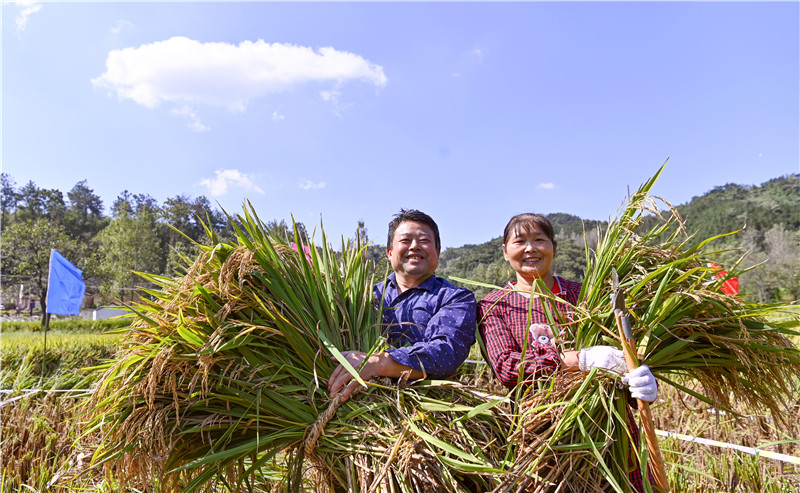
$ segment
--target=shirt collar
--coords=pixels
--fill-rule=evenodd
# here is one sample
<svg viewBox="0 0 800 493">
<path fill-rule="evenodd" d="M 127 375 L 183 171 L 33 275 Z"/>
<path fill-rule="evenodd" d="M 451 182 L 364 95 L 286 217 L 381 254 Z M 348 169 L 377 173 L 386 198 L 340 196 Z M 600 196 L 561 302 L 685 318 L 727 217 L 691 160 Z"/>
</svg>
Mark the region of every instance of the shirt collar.
<svg viewBox="0 0 800 493">
<path fill-rule="evenodd" d="M 561 283 L 558 276 L 554 276 L 554 285 L 552 291 L 551 289 L 552 294 L 560 294 L 563 290 Z M 509 281 L 506 287 L 506 289 L 516 290 L 517 281 Z"/>
<path fill-rule="evenodd" d="M 413 289 L 422 289 L 426 291 L 431 292 L 434 290 L 436 282 L 436 276 L 437 275 L 433 274 L 420 284 L 406 291 Z M 387 278 L 389 285 L 396 291 L 398 291 L 398 286 L 396 280 L 396 275 L 393 271 Z"/>
</svg>

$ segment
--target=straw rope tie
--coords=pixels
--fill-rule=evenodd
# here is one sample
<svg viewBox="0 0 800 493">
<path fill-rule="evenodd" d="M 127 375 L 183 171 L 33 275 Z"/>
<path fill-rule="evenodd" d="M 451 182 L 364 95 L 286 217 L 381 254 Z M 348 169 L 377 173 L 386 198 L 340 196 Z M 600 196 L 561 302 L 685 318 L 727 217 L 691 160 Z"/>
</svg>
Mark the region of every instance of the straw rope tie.
<svg viewBox="0 0 800 493">
<path fill-rule="evenodd" d="M 324 412 L 318 416 L 317 420 L 310 426 L 310 430 L 305 440 L 305 445 L 304 449 L 306 456 L 316 460 L 321 460 L 316 452 L 316 447 L 319 437 L 323 434 L 325 426 L 335 414 L 343 401 L 342 395 L 340 392 L 332 399 L 330 404 Z"/>
</svg>

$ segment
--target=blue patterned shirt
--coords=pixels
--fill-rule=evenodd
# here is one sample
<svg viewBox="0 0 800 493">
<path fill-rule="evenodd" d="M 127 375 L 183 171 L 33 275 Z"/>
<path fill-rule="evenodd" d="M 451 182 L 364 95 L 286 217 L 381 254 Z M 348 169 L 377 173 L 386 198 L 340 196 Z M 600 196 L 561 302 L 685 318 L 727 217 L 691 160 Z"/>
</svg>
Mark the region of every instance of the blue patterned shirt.
<svg viewBox="0 0 800 493">
<path fill-rule="evenodd" d="M 388 332 L 387 339 L 394 348 L 387 351 L 396 362 L 421 371 L 430 378 L 443 378 L 452 375 L 468 356 L 470 348 L 475 341 L 477 303 L 474 294 L 469 290 L 457 287 L 446 280 L 432 275 L 418 286 L 399 293 L 395 275 L 391 273 L 387 279 L 388 286 L 383 299 L 384 308 L 383 321 Z M 384 283 L 378 283 L 373 289 L 378 303 L 383 295 Z"/>
</svg>

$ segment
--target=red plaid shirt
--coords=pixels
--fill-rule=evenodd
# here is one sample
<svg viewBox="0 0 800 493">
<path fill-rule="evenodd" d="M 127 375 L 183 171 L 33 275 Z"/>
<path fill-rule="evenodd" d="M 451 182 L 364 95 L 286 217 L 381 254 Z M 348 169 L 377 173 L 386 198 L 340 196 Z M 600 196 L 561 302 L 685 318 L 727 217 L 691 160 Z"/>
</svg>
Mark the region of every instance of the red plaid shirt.
<svg viewBox="0 0 800 493">
<path fill-rule="evenodd" d="M 495 376 L 505 386 L 511 388 L 517 385 L 524 338 L 528 337 L 523 376 L 526 381 L 549 376 L 560 368 L 561 362 L 557 349 L 549 343 L 541 343 L 536 340 L 529 329 L 532 324 L 549 324 L 541 299 L 534 295 L 530 299 L 519 292 L 507 291 L 516 289 L 513 283 L 509 283 L 504 290 L 493 291 L 486 295 L 478 304 L 479 331 L 487 351 L 487 355 Z M 551 311 L 561 313 L 568 321 L 572 305 L 577 304 L 581 287 L 580 283 L 557 277 L 552 292 L 569 303 L 557 302 L 551 304 Z M 628 459 L 630 482 L 635 492 L 645 492 L 640 470 L 632 454 Z M 639 443 L 639 432 L 629 408 L 627 415 L 629 428 L 636 448 Z M 565 326 L 551 327 L 554 335 L 558 335 Z M 650 482 L 653 482 L 652 473 L 648 470 Z"/>
<path fill-rule="evenodd" d="M 558 352 L 554 346 L 536 341 L 529 330 L 530 324 L 549 324 L 539 296 L 529 298 L 518 292 L 501 290 L 488 293 L 478 304 L 479 331 L 486 347 L 489 361 L 495 375 L 503 385 L 512 388 L 517 384 L 524 340 L 527 333 L 528 341 L 526 352 L 524 374 L 526 379 L 534 379 L 551 374 L 561 366 Z M 580 283 L 555 277 L 554 293 L 573 305 L 577 303 L 581 287 Z M 561 302 L 551 304 L 551 311 L 567 314 L 571 311 L 569 305 Z M 560 327 L 553 327 L 553 332 L 557 337 Z M 516 289 L 513 284 L 509 283 L 505 289 Z"/>
</svg>

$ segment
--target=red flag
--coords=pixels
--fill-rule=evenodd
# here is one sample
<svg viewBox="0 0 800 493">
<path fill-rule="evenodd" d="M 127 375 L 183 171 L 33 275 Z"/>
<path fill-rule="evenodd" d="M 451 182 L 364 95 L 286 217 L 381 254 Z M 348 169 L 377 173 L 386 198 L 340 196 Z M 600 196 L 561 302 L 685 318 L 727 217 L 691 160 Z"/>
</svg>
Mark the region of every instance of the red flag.
<svg viewBox="0 0 800 493">
<path fill-rule="evenodd" d="M 739 282 L 737 277 L 731 277 L 723 282 L 720 288 L 723 293 L 730 295 L 737 295 L 739 292 Z M 713 277 L 716 279 L 726 276 L 727 272 L 722 267 L 715 263 L 710 262 L 706 265 L 709 267 L 719 269 L 719 270 Z"/>
</svg>

